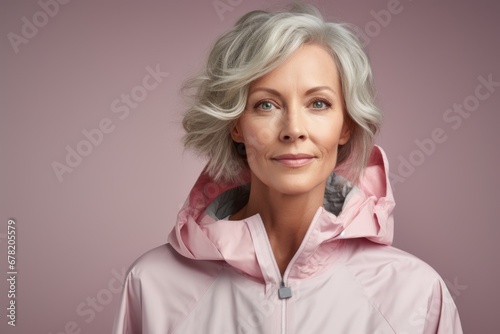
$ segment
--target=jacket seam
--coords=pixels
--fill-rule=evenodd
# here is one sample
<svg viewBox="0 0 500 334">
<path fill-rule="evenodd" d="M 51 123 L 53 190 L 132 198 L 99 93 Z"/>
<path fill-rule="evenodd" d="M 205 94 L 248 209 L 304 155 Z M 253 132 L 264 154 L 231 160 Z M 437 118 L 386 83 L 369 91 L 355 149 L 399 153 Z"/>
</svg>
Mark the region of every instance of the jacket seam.
<svg viewBox="0 0 500 334">
<path fill-rule="evenodd" d="M 379 308 L 376 304 L 376 299 L 375 299 L 369 294 L 367 292 L 364 285 L 362 284 L 352 272 L 348 264 L 344 264 L 344 268 L 348 271 L 350 275 L 362 291 L 363 295 L 367 298 L 367 300 L 370 304 L 380 315 L 395 334 L 397 334 L 396 330 L 395 329 L 387 318 L 386 316 Z"/>
<path fill-rule="evenodd" d="M 219 278 L 221 273 L 225 268 L 227 264 L 224 264 L 223 268 L 219 270 L 219 271 L 210 284 L 208 284 L 206 289 L 205 290 L 201 295 L 199 299 L 198 299 L 193 303 L 193 307 L 186 314 L 184 318 L 178 322 L 178 323 L 174 328 L 171 334 L 175 334 L 178 329 L 184 322 L 192 313 L 199 305 L 202 299 L 206 296 L 207 292 L 211 289 L 214 284 Z"/>
</svg>

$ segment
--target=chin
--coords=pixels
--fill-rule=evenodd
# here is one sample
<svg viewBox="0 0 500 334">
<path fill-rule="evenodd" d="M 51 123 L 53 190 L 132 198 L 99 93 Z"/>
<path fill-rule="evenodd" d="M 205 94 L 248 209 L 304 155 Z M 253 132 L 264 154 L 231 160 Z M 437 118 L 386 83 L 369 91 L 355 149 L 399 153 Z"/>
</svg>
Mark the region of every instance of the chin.
<svg viewBox="0 0 500 334">
<path fill-rule="evenodd" d="M 270 188 L 273 188 L 276 192 L 287 195 L 299 195 L 312 192 L 314 190 L 319 186 L 323 188 L 326 180 L 312 179 L 295 175 L 293 176 L 284 177 L 282 176 L 274 179 L 270 185 Z"/>
</svg>

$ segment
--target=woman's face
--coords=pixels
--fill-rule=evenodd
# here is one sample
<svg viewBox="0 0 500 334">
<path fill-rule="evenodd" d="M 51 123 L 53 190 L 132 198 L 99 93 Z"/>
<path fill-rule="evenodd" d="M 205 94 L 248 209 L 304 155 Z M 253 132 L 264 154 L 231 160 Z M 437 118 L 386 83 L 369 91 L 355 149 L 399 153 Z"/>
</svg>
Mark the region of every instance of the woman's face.
<svg viewBox="0 0 500 334">
<path fill-rule="evenodd" d="M 320 46 L 311 44 L 303 46 L 295 52 L 280 66 L 253 82 L 249 88 L 248 100 L 244 111 L 232 131 L 232 138 L 237 142 L 244 143 L 253 183 L 257 182 L 272 191 L 291 195 L 309 192 L 320 187 L 323 191 L 326 180 L 336 165 L 338 146 L 346 143 L 349 138 L 349 132 L 344 119 L 344 103 L 338 71 L 330 54 Z"/>
</svg>

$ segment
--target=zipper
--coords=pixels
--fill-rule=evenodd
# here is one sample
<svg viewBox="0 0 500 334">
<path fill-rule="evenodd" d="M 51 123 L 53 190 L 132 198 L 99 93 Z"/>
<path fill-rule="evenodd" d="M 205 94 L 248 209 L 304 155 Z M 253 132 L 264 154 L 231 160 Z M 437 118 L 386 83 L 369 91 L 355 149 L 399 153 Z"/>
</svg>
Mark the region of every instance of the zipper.
<svg viewBox="0 0 500 334">
<path fill-rule="evenodd" d="M 288 264 L 283 276 L 282 276 L 278 266 L 266 231 L 263 224 L 258 224 L 264 233 L 265 238 L 265 243 L 270 254 L 280 283 L 278 290 L 278 298 L 282 300 L 282 315 L 281 319 L 282 327 L 281 333 L 286 334 L 287 329 L 286 324 L 287 298 L 288 299 L 292 297 L 292 292 L 291 288 L 286 286 L 286 279 L 288 278 L 289 272 L 293 265 L 296 260 L 302 252 L 307 240 L 310 233 L 317 221 L 317 217 L 320 211 L 318 211 L 313 218 L 311 224 L 308 229 L 297 251 L 292 258 Z"/>
<path fill-rule="evenodd" d="M 292 293 L 291 288 L 286 286 L 285 283 L 284 276 L 287 275 L 290 266 L 292 262 L 290 262 L 285 271 L 284 275 L 282 276 L 273 253 L 272 248 L 267 238 L 267 245 L 272 257 L 277 276 L 279 279 L 278 298 L 282 301 L 281 324 L 281 334 L 286 334 L 286 319 L 287 299 L 292 297 Z"/>
<path fill-rule="evenodd" d="M 287 299 L 282 299 L 282 334 L 286 334 L 286 313 Z"/>
<path fill-rule="evenodd" d="M 292 292 L 290 287 L 286 287 L 283 280 L 282 280 L 278 291 L 278 295 L 279 299 L 287 299 L 291 297 L 292 297 Z"/>
<path fill-rule="evenodd" d="M 278 289 L 278 297 L 282 302 L 281 323 L 281 332 L 282 334 L 286 334 L 286 328 L 287 330 L 286 321 L 287 303 L 287 299 L 292 297 L 292 292 L 290 287 L 286 287 L 284 282 L 284 278 L 282 277 L 280 272 L 276 265 L 277 271 L 280 283 L 280 285 Z"/>
<path fill-rule="evenodd" d="M 292 297 L 292 292 L 291 288 L 285 285 L 285 277 L 288 277 L 289 270 L 292 266 L 296 256 L 294 256 L 288 265 L 285 271 L 283 277 L 279 269 L 277 263 L 273 255 L 275 270 L 276 268 L 278 278 L 279 278 L 280 285 L 278 289 L 278 297 L 282 302 L 281 326 L 281 333 L 286 334 L 287 330 L 286 322 L 287 304 L 287 300 Z M 269 249 L 272 251 L 270 244 L 269 245 Z"/>
<path fill-rule="evenodd" d="M 286 278 L 288 278 L 289 272 L 294 263 L 301 252 L 304 246 L 304 242 L 300 245 L 298 250 L 289 263 L 286 268 L 283 276 L 282 276 L 273 253 L 272 248 L 266 234 L 267 243 L 267 247 L 271 254 L 276 272 L 279 279 L 280 285 L 278 289 L 278 297 L 282 302 L 281 327 L 281 334 L 286 334 L 287 330 L 286 314 L 287 310 L 287 300 L 292 297 L 292 291 L 290 287 L 286 286 Z M 307 233 L 305 238 L 307 237 L 308 233 Z"/>
</svg>

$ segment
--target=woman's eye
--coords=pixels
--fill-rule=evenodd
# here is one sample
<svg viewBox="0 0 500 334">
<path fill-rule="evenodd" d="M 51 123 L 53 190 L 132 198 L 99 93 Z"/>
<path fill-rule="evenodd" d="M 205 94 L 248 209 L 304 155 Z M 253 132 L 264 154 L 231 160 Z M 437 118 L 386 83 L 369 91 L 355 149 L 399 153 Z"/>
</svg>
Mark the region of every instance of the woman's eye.
<svg viewBox="0 0 500 334">
<path fill-rule="evenodd" d="M 315 109 L 324 109 L 330 106 L 329 105 L 329 104 L 324 101 L 319 100 L 312 102 L 312 107 Z"/>
<path fill-rule="evenodd" d="M 256 106 L 260 109 L 265 110 L 271 110 L 275 107 L 274 106 L 271 102 L 265 101 L 260 103 Z"/>
</svg>

